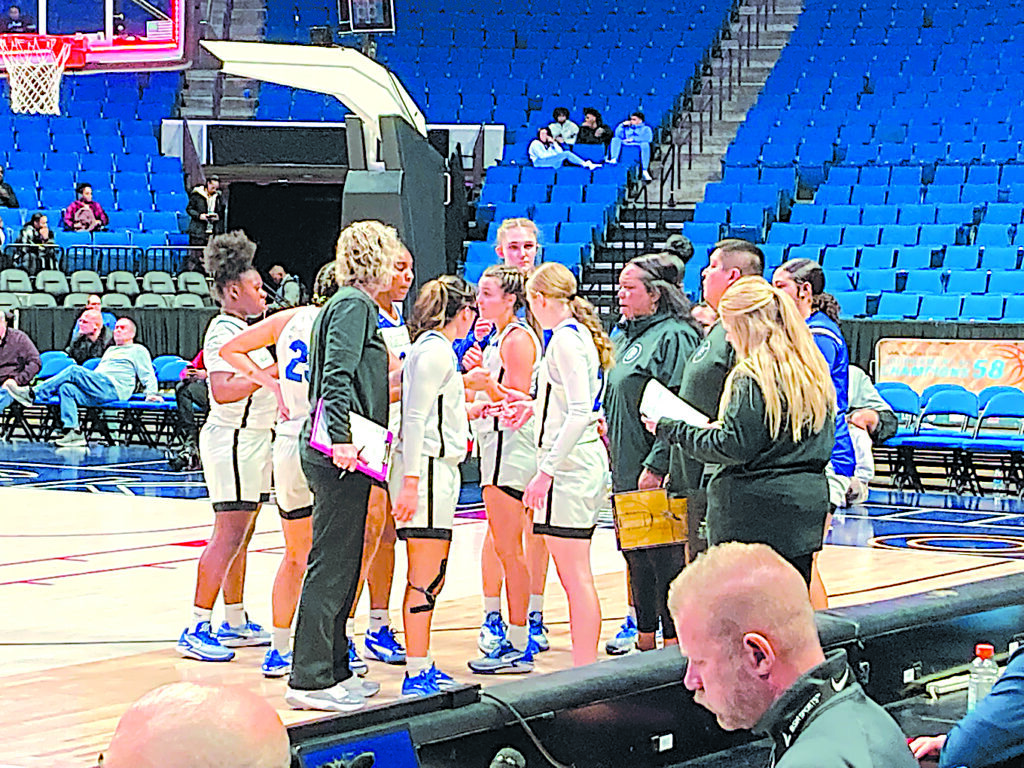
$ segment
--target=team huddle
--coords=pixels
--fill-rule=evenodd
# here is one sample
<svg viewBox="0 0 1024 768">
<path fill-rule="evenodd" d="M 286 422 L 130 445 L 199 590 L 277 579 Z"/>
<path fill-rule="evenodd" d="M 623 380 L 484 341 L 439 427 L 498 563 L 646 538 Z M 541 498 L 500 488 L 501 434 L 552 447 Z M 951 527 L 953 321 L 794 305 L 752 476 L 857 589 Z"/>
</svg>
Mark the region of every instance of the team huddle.
<svg viewBox="0 0 1024 768">
<path fill-rule="evenodd" d="M 458 277 L 444 276 L 424 284 L 405 323 L 401 308 L 412 283 L 413 260 L 392 229 L 376 222 L 353 223 L 339 238 L 337 260 L 319 270 L 312 305 L 279 312 L 251 326 L 246 319 L 263 314 L 266 304 L 258 272 L 251 265 L 256 247 L 240 233 L 217 236 L 206 249 L 207 268 L 223 311 L 210 323 L 204 342 L 211 396 L 210 414 L 200 436 L 200 453 L 215 517 L 213 534 L 200 559 L 192 619 L 176 646 L 181 655 L 205 661 L 230 661 L 237 646 L 270 645 L 261 668 L 267 677 L 290 676 L 286 699 L 295 708 L 353 711 L 379 690 L 353 641 L 352 611 L 362 584 L 367 583 L 372 604 L 364 654 L 374 660 L 407 666 L 402 695 L 430 695 L 456 683 L 430 657 L 430 631 L 434 608 L 442 589 L 461 481 L 459 468 L 472 438 L 477 442 L 489 527 L 483 553 L 485 616 L 479 641 L 482 656 L 468 663 L 479 674 L 531 672 L 535 655 L 548 648 L 542 601 L 549 555 L 554 561 L 569 600 L 575 664 L 595 661 L 601 613 L 589 563 L 590 541 L 607 488 L 608 457 L 597 428 L 605 371 L 611 363 L 611 343 L 568 269 L 553 263 L 532 269 L 537 236 L 513 219 L 498 239 L 510 253 L 481 277 L 478 289 Z M 274 581 L 272 632 L 250 620 L 242 603 L 246 550 L 261 503 L 268 500 L 272 475 L 287 550 Z M 358 418 L 390 427 L 394 440 L 386 483 L 361 472 L 351 424 Z M 388 612 L 396 539 L 406 542 L 408 574 L 403 604 L 404 646 L 397 641 Z M 310 447 L 311 422 L 321 420 L 331 441 L 326 453 Z M 225 619 L 216 629 L 210 617 L 218 593 L 223 595 Z M 508 623 L 501 617 L 501 585 L 507 594 Z"/>
</svg>

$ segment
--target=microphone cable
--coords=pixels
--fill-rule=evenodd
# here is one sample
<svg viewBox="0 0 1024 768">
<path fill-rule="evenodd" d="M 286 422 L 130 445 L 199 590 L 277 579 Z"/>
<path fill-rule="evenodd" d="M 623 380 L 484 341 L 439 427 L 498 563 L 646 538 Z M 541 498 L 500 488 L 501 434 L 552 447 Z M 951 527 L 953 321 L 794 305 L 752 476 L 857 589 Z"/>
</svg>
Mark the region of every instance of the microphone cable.
<svg viewBox="0 0 1024 768">
<path fill-rule="evenodd" d="M 572 763 L 567 765 L 559 761 L 546 749 L 524 717 L 510 704 L 485 690 L 480 690 L 480 698 L 491 700 L 514 717 L 523 729 L 530 740 L 538 751 L 553 768 L 576 768 Z"/>
</svg>

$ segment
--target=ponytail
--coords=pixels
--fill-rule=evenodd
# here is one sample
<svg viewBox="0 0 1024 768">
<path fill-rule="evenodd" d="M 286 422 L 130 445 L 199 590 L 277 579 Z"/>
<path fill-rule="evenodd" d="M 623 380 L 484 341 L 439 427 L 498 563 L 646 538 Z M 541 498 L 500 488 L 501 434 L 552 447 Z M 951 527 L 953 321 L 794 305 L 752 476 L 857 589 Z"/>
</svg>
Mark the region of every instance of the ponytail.
<svg viewBox="0 0 1024 768">
<path fill-rule="evenodd" d="M 822 312 L 838 325 L 840 318 L 840 306 L 836 298 L 831 293 L 823 292 L 812 296 L 811 306 L 813 310 Z"/>
<path fill-rule="evenodd" d="M 569 307 L 573 317 L 590 331 L 598 354 L 601 368 L 607 372 L 614 364 L 614 349 L 611 341 L 599 320 L 595 309 L 589 301 L 581 297 L 574 295 L 569 301 Z"/>
<path fill-rule="evenodd" d="M 449 323 L 464 308 L 473 304 L 476 294 L 472 286 L 459 277 L 444 275 L 425 284 L 416 299 L 408 325 L 413 340 L 428 330 L 439 330 Z"/>
<path fill-rule="evenodd" d="M 553 299 L 565 300 L 574 319 L 586 327 L 591 333 L 595 347 L 598 353 L 601 368 L 607 371 L 614 363 L 614 355 L 612 343 L 600 322 L 595 309 L 589 301 L 577 295 L 577 282 L 575 277 L 567 267 L 556 262 L 547 262 L 539 266 L 528 279 L 527 289 Z"/>
</svg>

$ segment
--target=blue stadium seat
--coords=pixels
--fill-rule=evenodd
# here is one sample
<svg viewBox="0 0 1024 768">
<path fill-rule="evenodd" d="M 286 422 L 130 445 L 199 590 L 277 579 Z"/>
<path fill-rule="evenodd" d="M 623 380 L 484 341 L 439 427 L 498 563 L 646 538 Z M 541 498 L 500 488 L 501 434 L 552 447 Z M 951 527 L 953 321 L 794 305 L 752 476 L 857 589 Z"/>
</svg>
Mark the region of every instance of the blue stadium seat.
<svg viewBox="0 0 1024 768">
<path fill-rule="evenodd" d="M 880 231 L 880 227 L 871 225 L 851 225 L 844 228 L 842 236 L 842 245 L 856 245 L 867 246 L 879 244 Z"/>
<path fill-rule="evenodd" d="M 939 294 L 944 292 L 944 288 L 943 273 L 938 270 L 925 269 L 912 270 L 906 274 L 906 280 L 904 288 L 905 292 L 920 294 Z"/>
<path fill-rule="evenodd" d="M 874 319 L 882 319 L 895 320 L 912 319 L 918 316 L 921 299 L 920 295 L 908 293 L 882 293 L 875 314 L 873 315 Z"/>
<path fill-rule="evenodd" d="M 856 289 L 861 292 L 870 292 L 876 294 L 895 291 L 895 274 L 892 270 L 878 269 L 860 269 L 858 273 Z"/>
<path fill-rule="evenodd" d="M 812 261 L 821 263 L 822 246 L 815 244 L 807 244 L 805 245 L 794 245 L 789 247 L 786 256 L 786 260 L 795 259 L 809 259 Z"/>
<path fill-rule="evenodd" d="M 789 224 L 820 224 L 824 222 L 824 215 L 828 209 L 822 206 L 818 206 L 811 204 L 801 204 L 792 206 Z"/>
<path fill-rule="evenodd" d="M 141 217 L 142 229 L 146 231 L 175 231 L 179 228 L 177 214 L 173 212 L 163 212 L 143 211 Z"/>
<path fill-rule="evenodd" d="M 969 295 L 964 297 L 961 315 L 961 320 L 972 321 L 997 321 L 1003 319 L 1004 309 L 1004 300 L 1002 296 L 996 295 Z"/>
<path fill-rule="evenodd" d="M 862 248 L 860 258 L 858 262 L 858 268 L 864 270 L 876 270 L 889 269 L 893 268 L 896 251 L 894 248 L 886 246 Z"/>
<path fill-rule="evenodd" d="M 978 268 L 979 256 L 979 252 L 977 246 L 963 246 L 951 245 L 946 247 L 943 262 L 943 268 L 949 270 L 972 270 Z"/>
<path fill-rule="evenodd" d="M 953 225 L 939 224 L 932 225 L 922 225 L 920 228 L 918 242 L 922 245 L 928 245 L 939 248 L 951 245 L 957 244 L 957 227 Z"/>
<path fill-rule="evenodd" d="M 988 273 L 979 270 L 963 271 L 947 271 L 946 291 L 958 295 L 981 294 L 986 292 L 988 284 Z"/>
<path fill-rule="evenodd" d="M 898 220 L 901 224 L 917 225 L 930 224 L 935 223 L 936 217 L 936 206 L 932 204 L 909 204 L 900 206 Z"/>
<path fill-rule="evenodd" d="M 983 222 L 987 224 L 996 224 L 1015 225 L 1020 223 L 1022 219 L 1022 211 L 1024 208 L 1021 204 L 1013 203 L 1002 203 L 990 202 L 986 208 Z"/>
<path fill-rule="evenodd" d="M 1010 245 L 1010 228 L 1005 224 L 991 224 L 984 222 L 978 225 L 974 241 L 977 244 L 981 246 L 1005 246 Z"/>
<path fill-rule="evenodd" d="M 884 227 L 896 224 L 900 210 L 897 206 L 885 205 L 864 205 L 860 223 L 867 225 L 881 225 Z M 905 225 L 910 222 L 900 222 Z"/>
<path fill-rule="evenodd" d="M 991 270 L 1013 270 L 1018 268 L 1019 256 L 1018 248 L 1012 246 L 1000 247 L 990 246 L 982 249 L 981 264 L 981 268 Z"/>
<path fill-rule="evenodd" d="M 932 266 L 933 252 L 929 246 L 910 246 L 899 248 L 896 254 L 895 265 L 897 269 L 904 270 L 917 270 L 928 269 Z"/>
<path fill-rule="evenodd" d="M 860 224 L 863 213 L 863 208 L 859 205 L 843 205 L 827 205 L 824 210 L 825 215 L 824 218 L 825 223 L 839 225 L 853 225 Z"/>
<path fill-rule="evenodd" d="M 874 187 L 858 185 L 853 188 L 850 203 L 857 205 L 883 205 L 886 201 L 886 195 L 888 188 L 883 186 Z"/>
<path fill-rule="evenodd" d="M 894 224 L 882 227 L 880 239 L 880 244 L 884 245 L 888 244 L 895 245 L 917 245 L 919 233 L 919 228 L 914 225 L 896 225 Z"/>
<path fill-rule="evenodd" d="M 988 289 L 991 294 L 1009 295 L 1024 294 L 1024 274 L 1017 269 L 1009 270 L 992 271 L 989 275 Z"/>
<path fill-rule="evenodd" d="M 857 247 L 845 246 L 833 246 L 825 249 L 823 259 L 823 266 L 831 270 L 840 269 L 855 269 L 857 265 L 857 261 L 859 254 L 859 250 Z"/>
<path fill-rule="evenodd" d="M 922 296 L 922 298 L 917 319 L 938 321 L 959 320 L 961 312 L 961 296 L 948 294 L 938 295 L 933 295 Z"/>
</svg>

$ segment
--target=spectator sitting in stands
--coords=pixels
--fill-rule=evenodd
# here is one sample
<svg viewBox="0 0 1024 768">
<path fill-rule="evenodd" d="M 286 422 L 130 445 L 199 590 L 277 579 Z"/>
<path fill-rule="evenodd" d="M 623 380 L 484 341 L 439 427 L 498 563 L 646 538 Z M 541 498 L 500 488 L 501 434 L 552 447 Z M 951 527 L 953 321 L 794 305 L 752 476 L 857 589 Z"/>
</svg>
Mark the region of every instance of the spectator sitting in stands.
<svg viewBox="0 0 1024 768">
<path fill-rule="evenodd" d="M 10 382 L 24 386 L 30 384 L 41 368 L 40 354 L 32 340 L 21 330 L 9 327 L 10 317 L 8 312 L 0 312 L 0 382 Z M 12 399 L 6 389 L 0 388 L 0 410 L 6 409 Z"/>
<path fill-rule="evenodd" d="M 290 274 L 280 265 L 273 265 L 268 272 L 269 282 L 265 284 L 265 289 L 268 295 L 268 301 L 280 307 L 292 307 L 306 303 L 307 298 L 305 288 L 298 277 Z"/>
<path fill-rule="evenodd" d="M 288 735 L 280 718 L 265 699 L 240 687 L 229 687 L 207 683 L 175 682 L 160 687 L 142 696 L 122 716 L 101 762 L 103 768 L 194 768 L 214 766 L 221 768 L 289 768 L 291 757 Z"/>
<path fill-rule="evenodd" d="M 88 298 L 83 313 L 91 310 L 100 311 L 104 325 L 112 331 L 116 323 L 117 319 L 113 313 L 102 311 L 102 307 L 101 296 L 92 293 Z M 72 339 L 80 332 L 77 321 L 72 335 Z"/>
<path fill-rule="evenodd" d="M 76 186 L 76 200 L 67 207 L 63 214 L 63 226 L 66 231 L 86 231 L 90 232 L 105 229 L 109 222 L 109 218 L 99 203 L 93 199 L 93 187 L 87 183 L 81 183 Z"/>
<path fill-rule="evenodd" d="M 644 122 L 645 118 L 641 111 L 632 112 L 629 118 L 616 127 L 610 146 L 608 162 L 613 164 L 618 162 L 622 146 L 639 146 L 641 157 L 642 173 L 645 181 L 651 181 L 651 176 L 648 169 L 650 163 L 651 143 L 653 139 L 653 130 Z"/>
<path fill-rule="evenodd" d="M 135 343 L 136 325 L 130 318 L 120 318 L 114 329 L 114 346 L 108 347 L 94 371 L 79 365 L 71 365 L 36 387 L 23 386 L 7 381 L 3 385 L 15 400 L 25 405 L 30 405 L 37 401 L 44 403 L 54 394 L 58 394 L 62 423 L 68 432 L 55 443 L 61 447 L 84 447 L 88 444 L 79 428 L 78 405 L 95 406 L 115 400 L 127 400 L 136 390 L 137 384 L 141 383 L 148 401 L 161 401 L 156 376 L 149 351 L 145 346 Z"/>
<path fill-rule="evenodd" d="M 18 265 L 33 274 L 43 268 L 56 268 L 56 253 L 54 248 L 46 247 L 54 245 L 54 236 L 48 225 L 48 217 L 44 214 L 36 212 L 32 214 L 29 221 L 24 225 L 20 231 L 17 243 L 23 245 L 34 245 L 40 247 L 24 249 L 19 255 L 22 262 Z"/>
<path fill-rule="evenodd" d="M 83 365 L 87 360 L 102 356 L 113 342 L 112 332 L 104 324 L 101 311 L 89 309 L 83 312 L 77 322 L 77 331 L 66 349 L 67 354 L 79 365 Z"/>
<path fill-rule="evenodd" d="M 20 232 L 18 240 L 19 244 L 36 245 L 50 245 L 54 244 L 54 236 L 48 225 L 48 217 L 44 214 L 36 212 L 32 214 L 29 221 L 25 223 Z"/>
<path fill-rule="evenodd" d="M 7 18 L 0 22 L 0 33 L 15 34 L 35 33 L 37 30 L 36 24 L 32 17 L 22 13 L 20 7 L 12 4 L 9 8 Z"/>
<path fill-rule="evenodd" d="M 559 168 L 566 162 L 570 164 L 591 169 L 598 167 L 595 163 L 583 159 L 572 152 L 564 149 L 554 141 L 550 129 L 545 126 L 538 130 L 537 138 L 532 141 L 527 149 L 532 164 L 536 167 Z"/>
<path fill-rule="evenodd" d="M 576 143 L 586 145 L 606 145 L 612 140 L 613 130 L 603 123 L 601 114 L 598 110 L 589 107 L 584 109 L 584 119 L 577 136 Z"/>
<path fill-rule="evenodd" d="M 203 352 L 201 349 L 195 359 L 181 371 L 180 381 L 175 387 L 177 432 L 181 439 L 181 449 L 169 462 L 171 469 L 175 471 L 190 470 L 199 470 L 201 467 L 198 448 L 198 430 L 196 414 L 209 412 L 209 390 L 206 382 L 208 377 L 203 360 Z"/>
<path fill-rule="evenodd" d="M 3 180 L 5 172 L 4 168 L 0 165 L 0 207 L 15 208 L 19 208 L 19 201 L 11 185 Z"/>
<path fill-rule="evenodd" d="M 579 126 L 570 119 L 570 113 L 568 109 L 564 107 L 558 107 L 553 110 L 553 122 L 548 125 L 549 129 L 553 137 L 558 144 L 563 146 L 567 145 L 572 146 L 576 141 L 579 130 Z"/>
<path fill-rule="evenodd" d="M 882 398 L 866 373 L 860 368 L 851 364 L 849 368 L 849 393 L 847 421 L 856 457 L 856 469 L 846 496 L 847 506 L 864 502 L 868 496 L 868 485 L 873 478 L 875 469 L 872 447 L 881 444 L 898 432 L 898 419 L 886 401 Z"/>
</svg>

